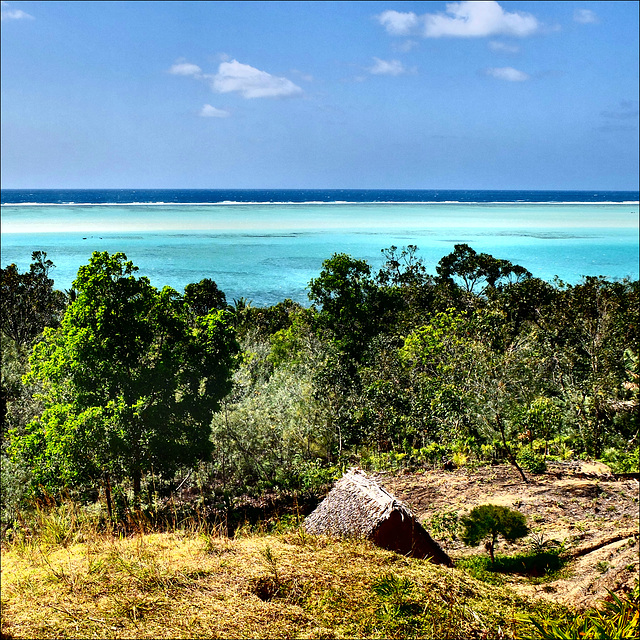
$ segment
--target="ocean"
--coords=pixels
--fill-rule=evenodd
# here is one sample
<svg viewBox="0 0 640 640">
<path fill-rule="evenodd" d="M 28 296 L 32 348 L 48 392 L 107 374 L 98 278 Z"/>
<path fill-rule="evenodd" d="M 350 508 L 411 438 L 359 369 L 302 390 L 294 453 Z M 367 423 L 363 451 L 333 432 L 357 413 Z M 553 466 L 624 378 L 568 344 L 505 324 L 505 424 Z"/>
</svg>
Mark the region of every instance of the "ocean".
<svg viewBox="0 0 640 640">
<path fill-rule="evenodd" d="M 79 266 L 88 262 L 92 251 L 124 252 L 157 287 L 169 285 L 181 292 L 186 284 L 208 277 L 214 279 L 230 301 L 243 297 L 257 306 L 271 305 L 288 298 L 308 305 L 306 289 L 309 280 L 319 274 L 323 260 L 340 251 L 368 261 L 375 270 L 385 261 L 380 250 L 392 246 L 416 245 L 430 273 L 434 273 L 437 262 L 460 242 L 528 268 L 534 276 L 550 281 L 556 277 L 575 285 L 585 276 L 600 275 L 613 279 L 639 277 L 638 192 L 622 191 L 312 190 L 6 190 L 1 191 L 1 265 L 16 263 L 22 271 L 29 267 L 32 250 L 44 250 L 56 266 L 51 273 L 57 288 L 70 289 Z"/>
</svg>

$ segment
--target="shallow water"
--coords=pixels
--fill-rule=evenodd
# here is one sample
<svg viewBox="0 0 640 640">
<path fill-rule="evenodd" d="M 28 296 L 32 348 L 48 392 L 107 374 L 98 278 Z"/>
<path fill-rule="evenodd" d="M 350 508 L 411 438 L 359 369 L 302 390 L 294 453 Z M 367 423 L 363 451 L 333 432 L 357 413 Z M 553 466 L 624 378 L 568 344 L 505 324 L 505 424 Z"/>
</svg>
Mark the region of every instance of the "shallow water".
<svg viewBox="0 0 640 640">
<path fill-rule="evenodd" d="M 87 262 L 92 251 L 124 252 L 156 286 L 169 285 L 181 291 L 186 284 L 210 276 L 227 295 L 229 301 L 243 296 L 257 305 L 273 304 L 287 297 L 304 303 L 308 302 L 305 288 L 311 278 L 318 276 L 323 260 L 340 251 L 368 261 L 375 269 L 383 263 L 381 249 L 391 246 L 417 245 L 429 272 L 434 273 L 437 262 L 459 243 L 467 243 L 475 249 L 524 266 L 536 276 L 551 281 L 555 276 L 574 284 L 586 275 L 602 275 L 612 278 L 638 278 L 638 204 L 634 202 L 617 203 L 362 203 L 334 203 L 265 204 L 218 204 L 2 205 L 2 265 L 14 262 L 22 269 L 28 268 L 33 250 L 44 250 L 57 267 L 51 272 L 57 288 L 69 289 L 79 266 Z"/>
</svg>

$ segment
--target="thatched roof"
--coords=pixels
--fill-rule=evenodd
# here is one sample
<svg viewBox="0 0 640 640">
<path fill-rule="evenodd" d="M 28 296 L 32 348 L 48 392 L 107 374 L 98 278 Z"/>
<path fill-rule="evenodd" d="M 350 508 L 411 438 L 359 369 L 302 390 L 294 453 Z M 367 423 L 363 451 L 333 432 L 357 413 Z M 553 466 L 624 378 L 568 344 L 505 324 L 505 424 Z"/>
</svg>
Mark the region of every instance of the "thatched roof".
<svg viewBox="0 0 640 640">
<path fill-rule="evenodd" d="M 383 488 L 372 478 L 368 477 L 364 471 L 355 468 L 349 470 L 338 482 L 314 512 L 307 517 L 304 524 L 307 531 L 314 533 L 369 538 L 381 523 L 389 518 L 390 514 L 397 509 L 404 518 L 413 518 L 412 514 L 406 506 Z"/>
<path fill-rule="evenodd" d="M 405 504 L 396 498 L 360 469 L 354 468 L 341 478 L 313 513 L 306 518 L 304 526 L 309 533 L 365 538 L 370 539 L 381 547 L 417 557 L 429 558 L 434 562 L 451 566 L 451 560 L 420 524 Z"/>
</svg>

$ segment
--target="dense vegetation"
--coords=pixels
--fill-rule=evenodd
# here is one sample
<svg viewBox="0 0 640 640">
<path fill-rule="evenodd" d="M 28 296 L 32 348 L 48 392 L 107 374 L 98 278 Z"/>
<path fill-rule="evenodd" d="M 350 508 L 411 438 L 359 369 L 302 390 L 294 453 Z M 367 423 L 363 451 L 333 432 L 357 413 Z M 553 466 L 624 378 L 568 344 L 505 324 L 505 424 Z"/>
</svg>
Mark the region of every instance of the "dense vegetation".
<svg viewBox="0 0 640 640">
<path fill-rule="evenodd" d="M 22 275 L 13 264 L 1 272 L 2 388 L 2 519 L 5 532 L 24 501 L 70 494 L 87 503 L 101 498 L 111 520 L 117 520 L 132 505 L 155 510 L 179 489 L 201 489 L 198 507 L 224 508 L 239 494 L 314 490 L 353 462 L 369 468 L 468 465 L 509 461 L 523 477 L 544 469 L 546 460 L 585 457 L 604 460 L 617 471 L 638 471 L 638 282 L 589 277 L 575 285 L 543 282 L 521 267 L 460 244 L 439 262 L 435 274 L 428 274 L 414 247 L 384 249 L 385 265 L 375 274 L 367 262 L 335 253 L 309 285 L 310 308 L 288 300 L 263 309 L 242 298 L 230 304 L 210 278 L 187 286 L 183 295 L 168 287 L 157 291 L 122 254 L 95 253 L 66 293 L 55 291 L 46 254 L 35 252 L 30 270 Z"/>
</svg>

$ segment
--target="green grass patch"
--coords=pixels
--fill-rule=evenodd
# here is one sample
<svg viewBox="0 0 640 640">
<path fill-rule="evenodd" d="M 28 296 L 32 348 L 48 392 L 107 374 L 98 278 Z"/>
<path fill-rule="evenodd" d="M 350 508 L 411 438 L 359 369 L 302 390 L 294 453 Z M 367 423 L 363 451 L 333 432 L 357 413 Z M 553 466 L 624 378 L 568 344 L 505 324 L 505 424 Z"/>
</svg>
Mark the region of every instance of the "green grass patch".
<svg viewBox="0 0 640 640">
<path fill-rule="evenodd" d="M 491 584 L 499 585 L 504 584 L 504 576 L 509 574 L 530 577 L 535 583 L 552 581 L 558 578 L 567 561 L 565 557 L 557 551 L 529 552 L 521 553 L 509 556 L 503 555 L 496 555 L 494 564 L 488 556 L 480 555 L 468 556 L 457 561 L 457 567 L 464 570 L 475 578 Z"/>
</svg>

